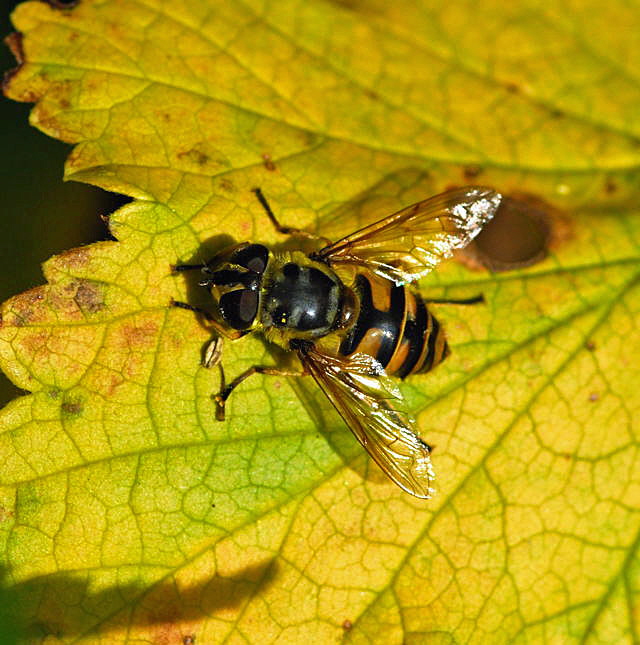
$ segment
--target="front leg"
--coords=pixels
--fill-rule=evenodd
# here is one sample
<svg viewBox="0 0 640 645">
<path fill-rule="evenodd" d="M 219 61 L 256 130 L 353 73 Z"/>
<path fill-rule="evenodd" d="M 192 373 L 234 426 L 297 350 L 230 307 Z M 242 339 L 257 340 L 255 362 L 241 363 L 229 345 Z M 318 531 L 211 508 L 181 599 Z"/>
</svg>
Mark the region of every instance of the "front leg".
<svg viewBox="0 0 640 645">
<path fill-rule="evenodd" d="M 236 340 L 247 334 L 248 331 L 235 330 L 227 326 L 220 323 L 211 313 L 204 309 L 187 303 L 171 299 L 169 304 L 172 307 L 188 310 L 202 316 L 213 330 L 220 336 L 226 337 L 230 340 Z M 210 345 L 206 351 L 209 352 Z M 205 354 L 205 362 L 207 360 Z"/>
</svg>

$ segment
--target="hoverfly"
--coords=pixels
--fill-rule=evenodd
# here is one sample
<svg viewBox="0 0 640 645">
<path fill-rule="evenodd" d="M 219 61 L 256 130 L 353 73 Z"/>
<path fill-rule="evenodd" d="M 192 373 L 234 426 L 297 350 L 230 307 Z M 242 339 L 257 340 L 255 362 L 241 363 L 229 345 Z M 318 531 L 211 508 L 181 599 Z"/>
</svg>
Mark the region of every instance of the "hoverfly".
<svg viewBox="0 0 640 645">
<path fill-rule="evenodd" d="M 453 302 L 464 304 L 480 300 L 426 300 L 409 284 L 428 273 L 442 260 L 469 243 L 494 215 L 503 197 L 489 188 L 469 187 L 451 190 L 411 205 L 334 243 L 301 230 L 281 226 L 260 189 L 253 191 L 276 229 L 281 233 L 320 239 L 326 243 L 320 250 L 308 254 L 298 251 L 275 253 L 262 244 L 246 242 L 225 248 L 203 265 L 175 265 L 175 271 L 202 270 L 201 286 L 209 289 L 215 304 L 214 315 L 185 303 L 172 304 L 204 314 L 218 334 L 206 351 L 204 364 L 209 367 L 220 363 L 222 336 L 234 340 L 252 332 L 261 332 L 267 340 L 296 353 L 302 365 L 302 373 L 255 365 L 225 385 L 223 371 L 221 391 L 215 396 L 218 419 L 223 419 L 225 402 L 236 387 L 254 373 L 288 376 L 310 374 L 374 461 L 399 487 L 419 498 L 431 497 L 433 475 L 428 446 L 415 432 L 414 422 L 404 408 L 401 394 L 388 376 L 404 377 L 429 371 L 446 358 L 449 352 L 444 332 L 425 304 L 429 302 Z"/>
</svg>

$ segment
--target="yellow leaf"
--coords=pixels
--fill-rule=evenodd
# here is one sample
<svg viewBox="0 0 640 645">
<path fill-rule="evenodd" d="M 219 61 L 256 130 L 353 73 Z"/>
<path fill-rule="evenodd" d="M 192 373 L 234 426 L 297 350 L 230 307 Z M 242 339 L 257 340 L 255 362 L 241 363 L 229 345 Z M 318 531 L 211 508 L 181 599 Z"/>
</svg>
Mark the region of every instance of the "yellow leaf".
<svg viewBox="0 0 640 645">
<path fill-rule="evenodd" d="M 631 642 L 637 641 L 638 454 L 638 290 L 640 225 L 637 210 L 640 127 L 637 115 L 640 10 L 623 3 L 471 3 L 238 1 L 84 0 L 70 9 L 29 1 L 16 9 L 14 46 L 24 63 L 5 83 L 8 96 L 36 103 L 30 120 L 48 134 L 75 144 L 65 175 L 137 198 L 109 219 L 116 242 L 99 243 L 53 257 L 44 267 L 47 284 L 5 302 L 0 330 L 0 366 L 18 386 L 30 392 L 0 412 L 0 550 L 4 576 L 0 597 L 0 627 L 14 642 L 81 643 L 358 642 L 408 643 Z M 544 261 L 518 272 L 487 274 L 450 262 L 420 284 L 429 298 L 485 295 L 486 306 L 433 308 L 447 329 L 453 355 L 435 372 L 410 379 L 401 386 L 434 453 L 438 495 L 430 501 L 413 499 L 389 482 L 369 459 L 312 383 L 253 376 L 230 397 L 226 423 L 216 422 L 211 394 L 220 386 L 217 374 L 198 365 L 211 333 L 189 312 L 168 307 L 171 298 L 206 305 L 208 294 L 169 269 L 176 262 L 206 259 L 223 237 L 281 244 L 250 189 L 260 185 L 283 222 L 336 238 L 369 219 L 454 185 L 472 182 L 494 186 L 504 192 L 531 193 L 576 212 Z M 231 377 L 252 365 L 288 361 L 256 336 L 225 344 L 223 364 Z"/>
</svg>

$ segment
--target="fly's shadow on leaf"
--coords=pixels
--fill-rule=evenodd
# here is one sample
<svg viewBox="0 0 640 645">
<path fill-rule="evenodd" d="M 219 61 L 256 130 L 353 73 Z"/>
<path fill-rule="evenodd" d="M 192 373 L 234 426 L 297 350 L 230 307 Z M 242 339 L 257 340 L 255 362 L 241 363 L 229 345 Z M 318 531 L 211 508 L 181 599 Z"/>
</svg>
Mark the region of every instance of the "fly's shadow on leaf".
<svg viewBox="0 0 640 645">
<path fill-rule="evenodd" d="M 211 296 L 207 290 L 199 284 L 203 277 L 202 271 L 198 269 L 176 272 L 173 279 L 185 281 L 187 296 L 186 300 L 187 304 L 201 309 L 212 314 L 212 301 Z M 194 255 L 189 258 L 178 258 L 172 259 L 171 265 L 203 265 L 207 263 L 218 253 L 226 247 L 237 243 L 232 237 L 226 234 L 219 234 L 203 242 Z M 201 359 L 204 360 L 208 342 L 202 348 Z M 206 320 L 202 320 L 202 325 L 208 329 Z"/>
<path fill-rule="evenodd" d="M 428 171 L 412 167 L 408 167 L 386 175 L 378 182 L 342 204 L 327 206 L 318 217 L 318 231 L 323 235 L 335 241 L 392 214 L 409 205 L 430 197 L 440 191 L 436 182 Z"/>
<path fill-rule="evenodd" d="M 292 385 L 297 397 L 318 430 L 331 447 L 333 451 L 341 460 L 345 468 L 354 472 L 362 479 L 372 483 L 385 483 L 389 480 L 378 467 L 367 457 L 366 453 L 340 416 L 311 377 L 292 379 Z"/>
<path fill-rule="evenodd" d="M 272 585 L 277 575 L 277 563 L 271 559 L 256 565 L 247 567 L 228 577 L 216 576 L 200 584 L 188 587 L 180 587 L 172 576 L 157 584 L 135 583 L 107 587 L 96 592 L 91 590 L 92 582 L 90 575 L 72 574 L 56 574 L 34 578 L 15 585 L 6 584 L 6 571 L 0 571 L 0 632 L 2 645 L 21 645 L 40 641 L 48 636 L 63 639 L 138 627 L 158 627 L 170 624 L 177 632 L 181 625 L 204 619 L 221 610 L 236 608 L 253 596 L 262 593 Z"/>
</svg>

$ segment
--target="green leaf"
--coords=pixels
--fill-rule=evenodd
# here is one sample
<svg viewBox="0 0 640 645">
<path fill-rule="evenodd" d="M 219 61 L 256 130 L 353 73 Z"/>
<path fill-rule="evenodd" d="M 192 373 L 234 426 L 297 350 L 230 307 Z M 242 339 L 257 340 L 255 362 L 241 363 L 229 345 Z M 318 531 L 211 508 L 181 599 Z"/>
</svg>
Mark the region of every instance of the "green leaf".
<svg viewBox="0 0 640 645">
<path fill-rule="evenodd" d="M 110 217 L 110 227 L 117 240 L 71 250 L 45 263 L 47 284 L 5 302 L 0 330 L 0 364 L 16 385 L 30 392 L 0 412 L 0 550 L 4 569 L 0 627 L 15 642 L 366 642 L 413 643 L 633 642 L 638 639 L 640 496 L 638 423 L 640 226 L 637 210 L 640 135 L 638 70 L 640 11 L 620 1 L 607 4 L 479 3 L 279 2 L 84 0 L 72 9 L 27 2 L 13 14 L 25 62 L 5 84 L 8 96 L 35 103 L 31 122 L 50 135 L 75 144 L 65 176 L 131 195 L 136 200 Z M 206 257 L 223 236 L 281 244 L 250 189 L 260 185 L 283 222 L 334 237 L 452 184 L 472 182 L 539 196 L 576 211 L 564 230 L 557 227 L 548 259 L 528 269 L 492 275 L 449 262 L 420 285 L 431 298 L 485 295 L 486 307 L 433 307 L 448 331 L 453 354 L 439 369 L 401 385 L 426 440 L 433 445 L 438 494 L 430 501 L 413 499 L 389 482 L 371 462 L 311 382 L 253 376 L 230 399 L 226 423 L 215 422 L 211 395 L 219 386 L 218 373 L 198 365 L 211 333 L 189 312 L 168 307 L 171 298 L 206 305 L 208 295 L 169 270 L 172 263 Z M 256 363 L 278 364 L 293 360 L 254 337 L 224 344 L 224 367 L 231 376 Z"/>
</svg>

